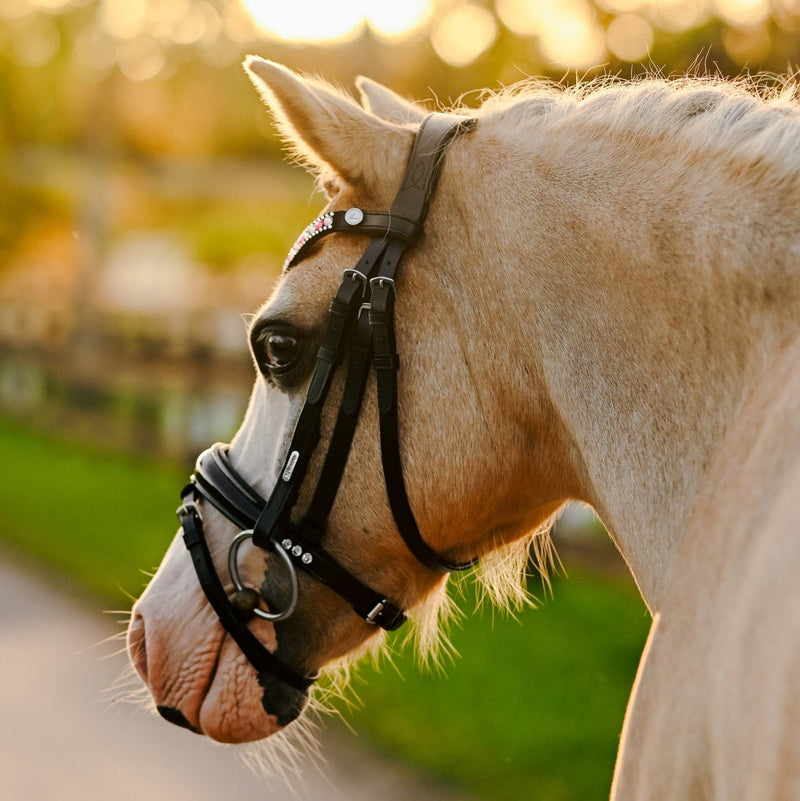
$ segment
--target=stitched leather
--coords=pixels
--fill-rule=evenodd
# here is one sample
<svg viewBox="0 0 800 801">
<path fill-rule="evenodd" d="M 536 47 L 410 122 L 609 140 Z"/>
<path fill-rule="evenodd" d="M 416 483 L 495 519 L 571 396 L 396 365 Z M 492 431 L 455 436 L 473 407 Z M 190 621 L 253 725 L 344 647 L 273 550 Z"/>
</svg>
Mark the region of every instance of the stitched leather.
<svg viewBox="0 0 800 801">
<path fill-rule="evenodd" d="M 182 526 L 184 543 L 189 551 L 201 586 L 209 602 L 223 625 L 258 673 L 272 675 L 299 691 L 304 693 L 315 680 L 317 676 L 304 676 L 288 666 L 273 653 L 267 650 L 236 614 L 215 570 L 202 529 L 202 522 L 195 508 L 185 503 L 179 510 L 178 516 Z M 193 496 L 195 488 L 190 484 L 184 491 L 183 497 L 188 501 Z"/>
<path fill-rule="evenodd" d="M 406 619 L 401 609 L 382 594 L 372 590 L 354 577 L 327 554 L 318 544 L 318 539 L 307 522 L 298 526 L 289 524 L 275 528 L 266 546 L 267 550 L 283 547 L 295 566 L 328 586 L 350 602 L 357 614 L 365 618 L 378 605 L 383 609 L 369 621 L 390 630 L 399 627 Z M 229 463 L 227 446 L 217 443 L 200 456 L 190 489 L 199 494 L 244 530 L 253 529 L 266 502 Z M 295 553 L 292 549 L 298 546 L 300 551 Z M 184 540 L 188 546 L 185 527 Z"/>
</svg>

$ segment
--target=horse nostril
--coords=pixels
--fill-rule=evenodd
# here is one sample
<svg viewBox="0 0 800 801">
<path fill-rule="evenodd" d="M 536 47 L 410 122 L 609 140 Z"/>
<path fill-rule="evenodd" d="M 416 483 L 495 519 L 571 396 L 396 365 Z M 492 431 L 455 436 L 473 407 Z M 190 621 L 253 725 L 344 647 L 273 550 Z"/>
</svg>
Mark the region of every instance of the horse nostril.
<svg viewBox="0 0 800 801">
<path fill-rule="evenodd" d="M 198 728 L 191 725 L 183 714 L 179 710 L 172 707 L 162 706 L 157 706 L 157 710 L 162 717 L 169 722 L 198 734 L 203 734 Z"/>
<path fill-rule="evenodd" d="M 148 670 L 144 619 L 139 613 L 135 613 L 128 629 L 127 642 L 129 657 L 137 672 L 146 684 L 148 680 Z"/>
</svg>

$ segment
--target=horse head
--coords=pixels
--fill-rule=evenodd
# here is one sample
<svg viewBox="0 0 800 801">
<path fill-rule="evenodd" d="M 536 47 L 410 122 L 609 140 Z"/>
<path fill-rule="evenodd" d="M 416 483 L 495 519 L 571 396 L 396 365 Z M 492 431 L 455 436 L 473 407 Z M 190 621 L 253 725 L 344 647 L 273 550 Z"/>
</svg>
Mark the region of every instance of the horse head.
<svg viewBox="0 0 800 801">
<path fill-rule="evenodd" d="M 567 496 L 580 494 L 566 435 L 544 392 L 534 341 L 518 341 L 512 333 L 529 310 L 515 306 L 508 249 L 526 250 L 531 240 L 525 221 L 508 214 L 499 175 L 514 169 L 513 154 L 498 155 L 491 131 L 454 114 L 427 145 L 420 132 L 426 114 L 377 84 L 361 81 L 362 105 L 324 85 L 298 76 L 275 64 L 251 57 L 246 67 L 295 155 L 317 176 L 329 199 L 322 216 L 301 238 L 274 293 L 250 323 L 250 344 L 257 373 L 247 413 L 230 446 L 204 454 L 182 505 L 183 539 L 197 550 L 188 553 L 178 535 L 133 612 L 128 641 L 132 660 L 165 718 L 227 743 L 263 739 L 297 718 L 306 703 L 309 683 L 327 666 L 358 656 L 409 615 L 434 627 L 448 571 L 521 539 L 553 514 Z M 356 402 L 356 419 L 331 490 L 326 465 L 342 407 L 349 403 L 348 370 L 359 346 L 376 364 Z M 404 534 L 388 485 L 383 417 L 395 413 L 396 465 L 415 535 Z M 406 225 L 397 210 L 404 187 L 421 180 L 420 219 Z M 338 347 L 331 352 L 332 297 L 347 306 Z M 301 448 L 293 445 L 320 390 L 323 398 Z M 228 609 L 233 582 L 249 588 L 243 612 Z M 390 317 L 389 351 L 382 353 L 379 302 Z M 395 246 L 402 261 L 396 276 L 379 281 Z M 391 371 L 395 395 L 381 396 L 379 370 Z M 225 558 L 241 529 L 253 531 L 238 541 L 230 568 Z M 272 502 L 283 482 L 289 485 L 286 502 Z M 316 505 L 325 509 L 312 526 L 306 523 Z M 219 587 L 202 592 L 197 574 Z M 279 667 L 253 670 L 259 659 Z"/>
</svg>

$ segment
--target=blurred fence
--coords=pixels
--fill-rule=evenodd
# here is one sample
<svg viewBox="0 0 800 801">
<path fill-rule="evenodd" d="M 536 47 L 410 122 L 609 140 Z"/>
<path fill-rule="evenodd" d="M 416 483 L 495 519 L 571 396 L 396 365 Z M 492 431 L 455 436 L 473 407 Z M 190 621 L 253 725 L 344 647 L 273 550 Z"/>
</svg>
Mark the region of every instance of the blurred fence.
<svg viewBox="0 0 800 801">
<path fill-rule="evenodd" d="M 0 253 L 0 411 L 38 426 L 108 446 L 184 461 L 210 441 L 229 438 L 241 419 L 253 380 L 253 369 L 247 349 L 246 318 L 268 297 L 286 244 L 315 212 L 307 179 L 299 172 L 267 161 L 225 160 L 216 163 L 107 160 L 92 154 L 48 150 L 6 153 L 7 191 L 29 204 L 10 245 Z"/>
<path fill-rule="evenodd" d="M 280 264 L 295 232 L 318 212 L 309 177 L 269 157 L 218 157 L 210 161 L 196 156 L 137 155 L 96 142 L 90 147 L 22 144 L 4 148 L 0 140 L 0 397 L 0 412 L 83 439 L 183 460 L 207 442 L 230 436 L 244 410 L 253 377 L 243 316 L 255 312 L 271 291 Z"/>
</svg>

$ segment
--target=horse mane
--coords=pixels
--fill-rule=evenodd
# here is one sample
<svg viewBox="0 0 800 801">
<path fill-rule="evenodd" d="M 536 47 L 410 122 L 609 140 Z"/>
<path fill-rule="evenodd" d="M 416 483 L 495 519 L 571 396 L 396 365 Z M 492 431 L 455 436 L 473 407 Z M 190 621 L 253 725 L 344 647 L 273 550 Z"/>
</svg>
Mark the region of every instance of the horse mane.
<svg viewBox="0 0 800 801">
<path fill-rule="evenodd" d="M 755 162 L 775 168 L 778 174 L 795 175 L 800 167 L 800 74 L 784 77 L 762 75 L 742 77 L 733 80 L 716 77 L 687 77 L 666 79 L 650 76 L 629 80 L 608 76 L 566 87 L 542 80 L 528 80 L 487 96 L 478 114 L 488 125 L 495 119 L 502 119 L 501 130 L 511 138 L 529 135 L 534 125 L 579 137 L 587 132 L 596 136 L 600 125 L 611 135 L 635 136 L 637 144 L 673 136 L 691 150 Z"/>
</svg>

